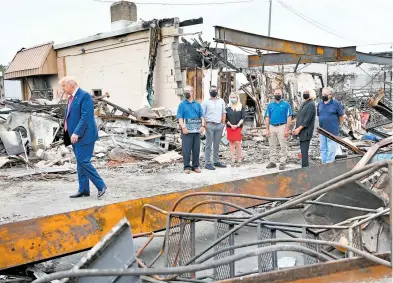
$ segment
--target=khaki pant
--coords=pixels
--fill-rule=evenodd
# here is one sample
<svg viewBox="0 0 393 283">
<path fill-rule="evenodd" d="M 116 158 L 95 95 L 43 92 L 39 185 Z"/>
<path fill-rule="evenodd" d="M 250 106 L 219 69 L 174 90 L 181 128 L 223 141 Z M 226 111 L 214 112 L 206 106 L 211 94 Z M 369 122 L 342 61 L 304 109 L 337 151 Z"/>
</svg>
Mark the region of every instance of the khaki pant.
<svg viewBox="0 0 393 283">
<path fill-rule="evenodd" d="M 288 153 L 287 146 L 287 138 L 285 138 L 285 132 L 286 124 L 278 126 L 272 126 L 271 124 L 269 128 L 270 130 L 269 144 L 270 148 L 270 162 L 277 163 L 278 159 L 277 145 L 277 141 L 279 142 L 281 150 L 281 156 L 279 162 L 285 164 L 286 162 Z"/>
</svg>

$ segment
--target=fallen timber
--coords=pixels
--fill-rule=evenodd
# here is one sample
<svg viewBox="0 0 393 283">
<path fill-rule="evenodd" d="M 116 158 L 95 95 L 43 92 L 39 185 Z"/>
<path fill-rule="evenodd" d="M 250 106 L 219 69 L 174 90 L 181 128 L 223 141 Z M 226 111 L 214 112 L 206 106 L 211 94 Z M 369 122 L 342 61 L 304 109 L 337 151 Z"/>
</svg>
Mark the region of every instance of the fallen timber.
<svg viewBox="0 0 393 283">
<path fill-rule="evenodd" d="M 356 157 L 347 159 L 324 165 L 287 171 L 224 183 L 178 192 L 133 200 L 54 215 L 0 225 L 0 266 L 0 270 L 7 269 L 18 266 L 42 261 L 83 251 L 92 247 L 125 216 L 130 223 L 135 237 L 154 231 L 165 229 L 166 225 L 166 215 L 154 214 L 149 214 L 142 223 L 141 219 L 144 205 L 149 204 L 170 211 L 176 200 L 187 194 L 199 192 L 219 192 L 245 194 L 274 198 L 295 196 L 304 192 L 319 184 L 350 171 L 360 159 Z M 235 211 L 237 209 L 212 203 L 202 206 L 199 211 L 206 214 L 224 214 Z M 267 201 L 240 198 L 240 199 L 233 198 L 232 202 L 245 207 L 250 207 L 265 203 Z M 189 200 L 184 200 L 176 211 L 187 211 L 196 202 L 206 200 L 201 195 Z M 224 201 L 229 197 L 219 198 Z"/>
</svg>

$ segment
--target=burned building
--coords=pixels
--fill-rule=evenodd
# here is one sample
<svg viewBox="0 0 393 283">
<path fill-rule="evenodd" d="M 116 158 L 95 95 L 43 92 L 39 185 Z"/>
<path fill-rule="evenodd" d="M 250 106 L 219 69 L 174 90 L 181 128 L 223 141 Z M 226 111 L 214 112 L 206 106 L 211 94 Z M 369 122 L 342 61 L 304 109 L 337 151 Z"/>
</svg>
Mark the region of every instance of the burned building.
<svg viewBox="0 0 393 283">
<path fill-rule="evenodd" d="M 185 84 L 182 73 L 178 51 L 179 38 L 183 33 L 183 27 L 197 23 L 201 23 L 202 19 L 180 22 L 178 18 L 147 21 L 137 21 L 137 12 L 135 3 L 123 1 L 111 5 L 111 13 L 112 31 L 65 43 L 59 44 L 48 43 L 33 47 L 19 50 L 5 73 L 5 79 L 21 80 L 22 86 L 22 99 L 27 100 L 38 95 L 47 99 L 61 99 L 61 91 L 57 83 L 61 77 L 68 75 L 76 77 L 82 87 L 95 96 L 100 96 L 108 92 L 110 96 L 110 101 L 129 109 L 138 109 L 146 105 L 153 106 L 165 106 L 171 110 L 175 110 L 181 99 L 182 89 Z"/>
</svg>

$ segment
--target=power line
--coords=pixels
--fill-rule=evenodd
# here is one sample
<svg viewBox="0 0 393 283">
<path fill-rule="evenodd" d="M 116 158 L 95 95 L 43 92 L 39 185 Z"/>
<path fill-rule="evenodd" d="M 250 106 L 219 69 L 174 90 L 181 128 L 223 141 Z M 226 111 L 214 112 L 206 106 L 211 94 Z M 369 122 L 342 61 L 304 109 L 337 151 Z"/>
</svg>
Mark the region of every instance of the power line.
<svg viewBox="0 0 393 283">
<path fill-rule="evenodd" d="M 344 37 L 334 32 L 329 28 L 318 22 L 307 17 L 296 10 L 290 6 L 280 0 L 277 0 L 277 2 L 285 8 L 287 9 L 301 18 L 306 21 L 320 29 L 325 31 L 340 38 L 348 40 Z"/>
<path fill-rule="evenodd" d="M 153 5 L 172 6 L 195 6 L 214 5 L 224 5 L 233 4 L 248 3 L 256 1 L 254 0 L 243 0 L 241 1 L 238 0 L 234 1 L 215 2 L 197 3 L 199 2 L 188 3 L 176 3 L 156 2 L 132 2 L 138 5 Z M 117 1 L 105 0 L 95 0 L 93 1 L 100 2 L 107 2 L 112 3 Z M 264 1 L 262 2 L 266 2 L 268 1 Z"/>
</svg>

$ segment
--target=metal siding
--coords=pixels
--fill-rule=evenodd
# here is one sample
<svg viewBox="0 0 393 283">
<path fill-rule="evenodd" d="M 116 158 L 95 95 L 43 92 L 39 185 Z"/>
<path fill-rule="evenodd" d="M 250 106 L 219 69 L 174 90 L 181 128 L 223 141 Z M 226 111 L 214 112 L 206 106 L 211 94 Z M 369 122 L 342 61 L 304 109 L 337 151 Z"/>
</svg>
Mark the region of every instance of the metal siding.
<svg viewBox="0 0 393 283">
<path fill-rule="evenodd" d="M 53 47 L 53 42 L 52 42 L 22 50 L 18 52 L 4 74 L 4 78 L 7 79 L 17 78 L 36 75 L 42 75 L 43 73 L 42 67 L 43 67 L 50 52 Z"/>
</svg>

